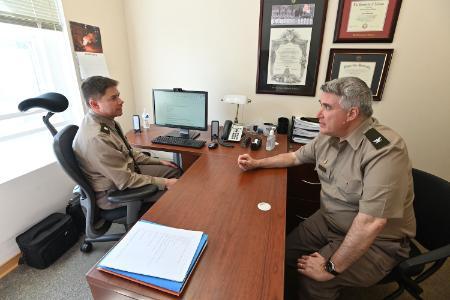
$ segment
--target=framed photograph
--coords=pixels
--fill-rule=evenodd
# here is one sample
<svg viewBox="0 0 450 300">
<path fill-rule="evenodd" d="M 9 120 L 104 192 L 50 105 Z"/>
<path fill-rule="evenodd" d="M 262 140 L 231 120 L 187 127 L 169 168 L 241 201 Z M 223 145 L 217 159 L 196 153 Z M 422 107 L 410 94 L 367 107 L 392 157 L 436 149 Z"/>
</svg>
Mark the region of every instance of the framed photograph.
<svg viewBox="0 0 450 300">
<path fill-rule="evenodd" d="M 393 49 L 337 49 L 331 48 L 326 79 L 327 81 L 338 78 L 351 76 L 360 78 L 371 88 L 374 101 L 380 101 L 383 93 L 384 87 L 393 53 Z"/>
<path fill-rule="evenodd" d="M 382 42 L 392 42 L 401 5 L 402 0 L 339 0 L 339 6 L 336 23 L 334 38 L 334 42 L 369 42 L 373 43 Z"/>
<path fill-rule="evenodd" d="M 314 96 L 316 87 L 327 4 L 327 0 L 261 0 L 260 9 L 260 22 L 257 78 L 256 93 L 269 94 L 294 95 Z"/>
</svg>

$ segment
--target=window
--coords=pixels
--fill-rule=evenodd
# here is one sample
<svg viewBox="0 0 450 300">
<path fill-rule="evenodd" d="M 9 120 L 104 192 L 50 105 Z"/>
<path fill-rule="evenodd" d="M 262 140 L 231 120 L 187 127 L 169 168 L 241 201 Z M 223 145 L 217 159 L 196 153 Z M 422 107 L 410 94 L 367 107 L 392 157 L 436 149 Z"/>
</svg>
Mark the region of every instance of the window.
<svg viewBox="0 0 450 300">
<path fill-rule="evenodd" d="M 62 113 L 55 114 L 50 121 L 58 128 L 70 123 L 75 123 L 82 116 L 82 105 L 69 44 L 67 32 L 63 31 L 63 23 L 59 22 L 58 13 L 58 3 L 54 0 L 34 0 L 6 1 L 0 0 L 0 66 L 0 81 L 2 86 L 0 93 L 0 183 L 36 169 L 55 161 L 52 146 L 52 137 L 42 121 L 42 117 L 47 113 L 43 110 L 35 110 L 24 113 L 18 111 L 17 106 L 22 100 L 48 92 L 57 92 L 66 96 L 70 100 L 69 109 Z"/>
</svg>

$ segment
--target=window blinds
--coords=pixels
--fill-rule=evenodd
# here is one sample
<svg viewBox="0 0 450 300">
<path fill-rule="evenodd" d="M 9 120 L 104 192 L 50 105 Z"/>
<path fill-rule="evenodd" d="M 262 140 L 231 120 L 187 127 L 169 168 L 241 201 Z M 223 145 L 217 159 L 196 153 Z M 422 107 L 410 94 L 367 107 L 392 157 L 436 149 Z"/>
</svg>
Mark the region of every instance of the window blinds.
<svg viewBox="0 0 450 300">
<path fill-rule="evenodd" d="M 58 13 L 58 7 L 57 0 L 0 0 L 0 22 L 20 25 L 45 29 L 61 31 L 62 28 Z"/>
</svg>

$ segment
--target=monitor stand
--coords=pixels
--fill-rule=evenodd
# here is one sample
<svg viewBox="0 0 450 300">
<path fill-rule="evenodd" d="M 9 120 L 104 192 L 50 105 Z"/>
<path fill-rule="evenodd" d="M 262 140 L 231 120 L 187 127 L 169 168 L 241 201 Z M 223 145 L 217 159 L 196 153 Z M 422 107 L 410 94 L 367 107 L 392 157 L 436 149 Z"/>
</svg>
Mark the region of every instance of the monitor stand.
<svg viewBox="0 0 450 300">
<path fill-rule="evenodd" d="M 178 130 L 174 130 L 164 135 L 173 137 L 191 139 L 196 139 L 200 134 L 199 132 L 195 131 L 190 131 L 186 129 L 182 129 Z"/>
</svg>

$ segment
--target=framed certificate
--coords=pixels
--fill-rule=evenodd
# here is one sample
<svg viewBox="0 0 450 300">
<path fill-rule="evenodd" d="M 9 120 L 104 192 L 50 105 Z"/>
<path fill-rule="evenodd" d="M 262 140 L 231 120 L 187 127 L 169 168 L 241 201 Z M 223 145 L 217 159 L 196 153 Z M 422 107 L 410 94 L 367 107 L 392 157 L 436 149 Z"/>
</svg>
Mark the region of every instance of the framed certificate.
<svg viewBox="0 0 450 300">
<path fill-rule="evenodd" d="M 324 26 L 327 6 L 327 0 L 261 0 L 260 15 L 259 50 L 256 93 L 291 95 L 315 96 L 315 92 Z"/>
<path fill-rule="evenodd" d="M 330 80 L 343 77 L 357 77 L 363 80 L 371 88 L 374 101 L 380 101 L 383 93 L 384 87 L 393 53 L 393 49 L 336 49 L 332 48 L 330 51 L 326 80 Z"/>
<path fill-rule="evenodd" d="M 334 38 L 334 42 L 376 42 L 392 42 L 401 5 L 402 0 L 340 0 L 336 23 Z"/>
</svg>

